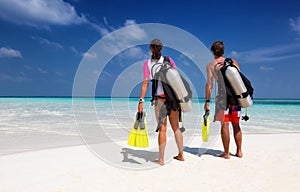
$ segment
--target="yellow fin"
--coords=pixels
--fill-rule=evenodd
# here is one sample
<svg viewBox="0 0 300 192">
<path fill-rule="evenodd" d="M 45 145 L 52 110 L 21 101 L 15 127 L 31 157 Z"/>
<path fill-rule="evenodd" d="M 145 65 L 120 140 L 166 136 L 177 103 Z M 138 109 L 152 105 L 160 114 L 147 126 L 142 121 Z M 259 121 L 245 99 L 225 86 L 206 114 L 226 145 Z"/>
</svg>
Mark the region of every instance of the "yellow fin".
<svg viewBox="0 0 300 192">
<path fill-rule="evenodd" d="M 138 124 L 138 127 L 136 122 L 140 120 L 135 120 L 135 122 L 134 122 L 128 138 L 128 145 L 136 147 L 145 148 L 149 146 L 149 142 L 147 126 L 145 114 L 143 111 L 144 117 L 142 120 L 142 123 L 141 120 Z M 142 128 L 141 126 L 142 124 Z"/>
<path fill-rule="evenodd" d="M 136 146 L 136 141 L 137 129 L 134 128 L 134 125 L 133 125 L 128 138 L 128 145 L 132 146 Z"/>
<path fill-rule="evenodd" d="M 209 138 L 209 131 L 210 119 L 210 115 L 208 115 L 207 119 L 207 123 L 206 127 L 203 120 L 202 125 L 202 141 L 204 142 L 208 142 Z"/>
<path fill-rule="evenodd" d="M 136 143 L 135 145 L 136 147 L 145 148 L 149 146 L 149 142 L 148 133 L 146 121 L 146 119 L 144 119 L 144 122 L 145 126 L 142 130 L 140 125 L 139 128 L 138 126 L 136 137 Z"/>
</svg>

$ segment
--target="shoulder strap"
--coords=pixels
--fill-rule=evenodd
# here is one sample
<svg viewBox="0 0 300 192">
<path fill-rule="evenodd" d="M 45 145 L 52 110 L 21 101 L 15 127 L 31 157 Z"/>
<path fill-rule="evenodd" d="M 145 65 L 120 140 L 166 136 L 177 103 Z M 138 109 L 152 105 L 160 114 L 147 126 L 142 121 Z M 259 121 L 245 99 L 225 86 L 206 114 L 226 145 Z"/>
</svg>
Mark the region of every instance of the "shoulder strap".
<svg viewBox="0 0 300 192">
<path fill-rule="evenodd" d="M 168 56 L 164 56 L 163 65 L 163 70 L 165 70 L 165 71 L 172 68 L 172 63 L 171 65 L 170 58 Z"/>
<path fill-rule="evenodd" d="M 159 63 L 155 63 L 151 68 L 151 75 L 153 80 L 155 77 L 156 71 L 154 74 L 153 71 L 155 66 L 158 65 L 159 65 Z"/>
<path fill-rule="evenodd" d="M 240 73 L 240 68 L 235 64 L 231 58 L 226 58 L 224 61 L 224 67 L 225 65 L 227 69 L 228 66 L 232 66 L 235 67 Z"/>
<path fill-rule="evenodd" d="M 233 65 L 233 62 L 231 58 L 225 58 L 224 62 L 226 62 L 231 65 L 232 63 Z"/>
<path fill-rule="evenodd" d="M 152 78 L 154 78 L 154 77 L 156 73 L 162 71 L 160 70 L 164 70 L 169 67 L 167 66 L 169 65 L 165 65 L 163 64 L 170 63 L 169 57 L 167 56 L 163 56 L 165 57 L 162 57 L 154 64 L 153 65 L 151 68 L 151 70 L 150 70 Z M 158 65 L 161 65 L 161 67 L 157 68 L 154 74 L 153 73 L 154 67 Z M 152 60 L 148 61 L 151 62 L 151 61 Z M 162 58 L 164 59 L 161 59 Z"/>
<path fill-rule="evenodd" d="M 164 61 L 170 62 L 170 60 L 168 56 L 164 56 Z"/>
</svg>

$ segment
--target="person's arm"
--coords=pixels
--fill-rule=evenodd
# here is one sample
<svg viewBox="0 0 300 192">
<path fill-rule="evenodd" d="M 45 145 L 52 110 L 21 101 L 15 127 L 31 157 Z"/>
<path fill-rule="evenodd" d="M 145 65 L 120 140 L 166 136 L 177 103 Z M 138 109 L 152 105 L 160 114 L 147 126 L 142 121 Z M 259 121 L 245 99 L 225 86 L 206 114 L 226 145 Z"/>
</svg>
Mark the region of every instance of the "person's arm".
<svg viewBox="0 0 300 192">
<path fill-rule="evenodd" d="M 146 61 L 143 66 L 143 70 L 144 78 L 142 85 L 140 96 L 138 107 L 138 112 L 141 112 L 143 110 L 144 106 L 144 98 L 145 98 L 148 87 L 148 79 L 150 75 L 150 72 L 148 66 L 148 62 Z"/>
<path fill-rule="evenodd" d="M 139 112 L 143 111 L 144 107 L 144 100 L 148 87 L 148 79 L 144 79 L 142 86 L 140 97 L 140 100 L 138 106 L 138 112 Z"/>
<path fill-rule="evenodd" d="M 213 86 L 213 76 L 212 72 L 210 68 L 210 65 L 207 65 L 206 69 L 207 75 L 206 89 L 205 92 L 205 100 L 204 109 L 205 111 L 209 110 L 209 105 L 211 93 Z"/>
</svg>

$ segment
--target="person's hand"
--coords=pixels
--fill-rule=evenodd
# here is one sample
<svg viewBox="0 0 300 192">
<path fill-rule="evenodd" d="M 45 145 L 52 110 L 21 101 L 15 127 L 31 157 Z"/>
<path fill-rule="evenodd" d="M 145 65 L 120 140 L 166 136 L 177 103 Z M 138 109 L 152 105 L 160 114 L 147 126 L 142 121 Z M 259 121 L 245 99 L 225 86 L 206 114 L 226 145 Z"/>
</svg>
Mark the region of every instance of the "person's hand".
<svg viewBox="0 0 300 192">
<path fill-rule="evenodd" d="M 144 106 L 143 102 L 139 102 L 138 107 L 138 112 L 142 112 L 144 107 Z"/>
<path fill-rule="evenodd" d="M 205 102 L 204 108 L 204 112 L 205 111 L 209 110 L 209 102 Z"/>
</svg>

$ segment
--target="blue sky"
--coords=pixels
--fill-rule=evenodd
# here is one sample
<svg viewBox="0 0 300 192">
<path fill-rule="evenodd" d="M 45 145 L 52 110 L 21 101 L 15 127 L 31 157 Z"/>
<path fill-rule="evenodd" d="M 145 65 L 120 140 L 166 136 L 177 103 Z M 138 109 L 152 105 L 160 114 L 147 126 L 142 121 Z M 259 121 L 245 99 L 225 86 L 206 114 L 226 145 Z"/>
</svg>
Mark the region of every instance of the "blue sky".
<svg viewBox="0 0 300 192">
<path fill-rule="evenodd" d="M 222 40 L 225 44 L 225 56 L 236 58 L 242 70 L 251 81 L 255 90 L 254 98 L 300 98 L 300 2 L 296 0 L 276 1 L 240 1 L 236 0 L 222 1 L 174 1 L 102 0 L 50 0 L 46 1 L 38 0 L 0 0 L 0 96 L 72 96 L 73 81 L 78 67 L 83 57 L 88 56 L 87 52 L 96 42 L 109 33 L 128 25 L 148 23 L 159 23 L 171 25 L 187 31 L 196 37 L 208 47 L 216 40 Z M 96 94 L 100 96 L 110 96 L 112 83 L 121 71 L 137 59 L 144 59 L 149 55 L 147 47 L 141 47 L 113 59 L 102 75 L 107 76 L 109 80 L 98 83 Z M 186 73 L 190 73 L 200 96 L 204 96 L 204 79 L 202 74 L 194 74 L 192 69 L 186 69 Z M 180 53 L 166 48 L 163 53 L 171 56 L 180 67 Z M 139 87 L 134 92 L 138 93 Z"/>
</svg>

